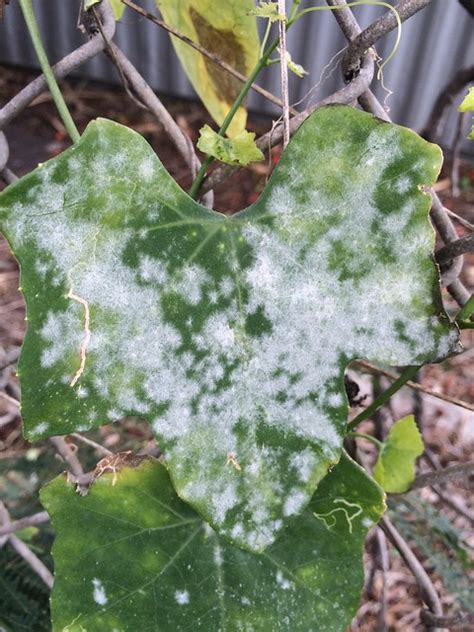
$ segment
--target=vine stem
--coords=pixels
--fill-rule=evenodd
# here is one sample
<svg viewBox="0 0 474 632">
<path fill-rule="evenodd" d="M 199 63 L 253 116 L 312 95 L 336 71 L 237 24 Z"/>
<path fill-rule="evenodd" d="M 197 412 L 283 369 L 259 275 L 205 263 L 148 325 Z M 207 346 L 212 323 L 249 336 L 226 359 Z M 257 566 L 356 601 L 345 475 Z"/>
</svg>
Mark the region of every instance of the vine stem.
<svg viewBox="0 0 474 632">
<path fill-rule="evenodd" d="M 45 51 L 35 14 L 33 9 L 32 0 L 18 0 L 31 38 L 39 62 L 47 84 L 52 96 L 60 116 L 71 139 L 75 143 L 80 140 L 80 134 L 72 118 L 56 80 Z"/>
<path fill-rule="evenodd" d="M 387 389 L 379 396 L 363 411 L 358 415 L 347 425 L 347 429 L 349 432 L 356 428 L 360 423 L 368 418 L 389 400 L 391 396 L 406 384 L 410 380 L 415 377 L 422 366 L 413 366 L 405 369 L 398 379 Z"/>
<path fill-rule="evenodd" d="M 371 435 L 361 432 L 348 432 L 347 436 L 355 438 L 362 438 L 372 443 L 378 447 L 380 449 L 384 446 L 383 442 L 380 441 L 375 437 Z"/>
<path fill-rule="evenodd" d="M 284 20 L 279 20 L 279 39 L 280 69 L 281 97 L 283 104 L 283 147 L 285 148 L 289 143 L 290 138 L 289 123 L 289 98 L 288 75 L 286 40 L 286 25 Z M 286 0 L 278 0 L 278 13 L 286 17 Z"/>
<path fill-rule="evenodd" d="M 464 305 L 457 315 L 455 320 L 460 321 L 467 320 L 474 312 L 474 293 Z M 458 321 L 458 325 L 460 324 Z"/>
<path fill-rule="evenodd" d="M 276 38 L 270 45 L 259 60 L 243 86 L 240 92 L 226 116 L 220 128 L 217 133 L 220 136 L 224 136 L 236 113 L 243 102 L 253 83 L 260 72 L 267 64 L 269 57 L 278 45 L 280 39 Z M 214 160 L 213 156 L 208 156 L 203 162 L 195 179 L 188 192 L 192 198 L 196 198 L 205 177 L 207 170 Z"/>
</svg>

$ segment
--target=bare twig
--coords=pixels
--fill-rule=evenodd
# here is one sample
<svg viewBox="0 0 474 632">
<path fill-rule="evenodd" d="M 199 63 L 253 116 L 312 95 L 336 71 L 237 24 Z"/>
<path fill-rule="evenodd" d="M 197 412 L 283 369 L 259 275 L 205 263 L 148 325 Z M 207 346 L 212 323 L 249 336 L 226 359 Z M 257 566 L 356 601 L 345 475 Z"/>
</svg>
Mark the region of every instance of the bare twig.
<svg viewBox="0 0 474 632">
<path fill-rule="evenodd" d="M 428 575 L 420 562 L 404 539 L 386 515 L 380 521 L 379 525 L 389 540 L 398 551 L 417 581 L 421 594 L 423 600 L 434 614 L 438 616 L 443 616 L 443 611 L 440 599 Z"/>
<path fill-rule="evenodd" d="M 437 98 L 432 109 L 431 113 L 422 135 L 428 140 L 434 142 L 438 142 L 448 111 L 449 107 L 454 101 L 459 93 L 467 85 L 474 80 L 474 66 L 459 70 L 444 88 Z"/>
<path fill-rule="evenodd" d="M 464 218 L 449 209 L 445 207 L 444 208 L 445 212 L 457 222 L 467 229 L 471 231 L 474 231 L 474 224 L 473 224 Z"/>
<path fill-rule="evenodd" d="M 109 456 L 115 453 L 104 446 L 78 433 L 72 433 L 71 435 L 76 439 L 81 442 L 92 447 L 105 456 Z"/>
<path fill-rule="evenodd" d="M 18 360 L 20 353 L 20 347 L 14 347 L 7 353 L 5 358 L 4 359 L 2 364 L 0 364 L 0 372 L 7 368 L 13 364 Z"/>
<path fill-rule="evenodd" d="M 51 442 L 55 449 L 62 458 L 65 461 L 73 475 L 77 478 L 81 477 L 84 473 L 82 466 L 74 450 L 70 448 L 68 444 L 63 437 L 59 436 L 54 437 L 50 437 L 49 441 Z"/>
<path fill-rule="evenodd" d="M 435 615 L 429 610 L 422 609 L 420 613 L 420 620 L 430 629 L 437 626 L 441 626 L 450 630 L 459 626 L 467 626 L 470 624 L 474 624 L 474 612 L 460 612 L 451 616 L 439 616 Z"/>
<path fill-rule="evenodd" d="M 0 538 L 6 535 L 9 535 L 19 530 L 23 529 L 27 527 L 35 526 L 49 521 L 49 514 L 45 511 L 41 511 L 29 516 L 16 520 L 12 520 L 7 524 L 0 527 Z"/>
<path fill-rule="evenodd" d="M 282 117 L 283 125 L 283 147 L 285 148 L 289 143 L 290 138 L 289 121 L 290 117 L 289 106 L 288 73 L 286 39 L 286 21 L 282 20 L 278 20 L 279 30 L 279 40 L 280 70 L 281 98 L 283 103 L 282 107 L 283 113 Z M 286 16 L 286 4 L 285 0 L 278 0 L 278 13 L 281 15 Z"/>
<path fill-rule="evenodd" d="M 367 51 L 386 34 L 397 28 L 397 23 L 395 15 L 393 11 L 388 11 L 369 26 L 352 40 L 342 61 L 342 65 L 344 77 L 349 81 L 360 70 L 360 61 L 365 52 Z M 397 11 L 402 22 L 406 20 L 430 4 L 431 0 L 402 0 L 393 8 Z"/>
<path fill-rule="evenodd" d="M 51 589 L 53 585 L 53 577 L 50 571 L 44 564 L 29 548 L 21 539 L 11 533 L 4 536 L 0 542 L 0 546 L 8 542 L 16 551 L 29 565 L 35 573 L 39 576 L 49 589 Z M 11 521 L 9 513 L 4 503 L 0 501 L 0 521 L 7 528 L 11 526 Z"/>
<path fill-rule="evenodd" d="M 49 589 L 52 589 L 54 581 L 53 576 L 49 570 L 44 564 L 30 549 L 21 539 L 14 535 L 9 535 L 9 542 L 16 551 L 30 566 L 43 581 Z"/>
<path fill-rule="evenodd" d="M 466 409 L 467 410 L 474 411 L 474 405 L 467 402 L 432 390 L 414 381 L 409 380 L 405 385 L 415 390 L 428 395 Z M 392 380 L 397 380 L 400 376 L 388 370 L 383 369 L 365 361 L 358 360 L 353 363 L 356 366 L 368 371 L 369 373 L 373 373 L 385 376 Z"/>
<path fill-rule="evenodd" d="M 458 480 L 468 481 L 471 480 L 471 483 L 474 479 L 474 461 L 469 461 L 464 463 L 426 473 L 421 474 L 417 476 L 411 486 L 410 490 Z"/>
<path fill-rule="evenodd" d="M 13 405 L 18 409 L 20 407 L 20 403 L 18 400 L 4 392 L 5 391 L 0 391 L 0 396 L 4 399 L 9 403 Z"/>
<path fill-rule="evenodd" d="M 438 264 L 442 266 L 448 263 L 453 259 L 462 255 L 465 253 L 474 251 L 474 234 L 470 234 L 453 241 L 452 241 L 436 252 L 435 257 Z"/>
<path fill-rule="evenodd" d="M 247 80 L 246 76 L 234 68 L 229 64 L 214 54 L 179 31 L 170 26 L 153 14 L 145 10 L 130 0 L 120 0 L 126 5 L 147 19 L 182 41 L 191 47 L 224 70 L 243 83 Z M 283 107 L 283 101 L 260 86 L 254 83 L 250 88 L 266 99 L 279 107 Z M 295 115 L 299 112 L 291 107 L 291 113 Z"/>
<path fill-rule="evenodd" d="M 361 29 L 352 12 L 346 5 L 346 0 L 327 0 L 327 5 L 335 7 L 342 7 L 338 10 L 333 12 L 335 18 L 347 40 L 351 42 L 360 35 Z M 358 96 L 359 101 L 364 109 L 371 112 L 383 120 L 389 120 L 387 113 L 383 107 L 378 101 L 370 90 L 369 85 L 366 90 Z M 372 64 L 372 75 L 375 61 L 373 53 L 369 50 L 361 62 Z"/>
<path fill-rule="evenodd" d="M 386 632 L 387 628 L 386 621 L 386 613 L 388 600 L 386 575 L 389 569 L 390 561 L 385 534 L 379 527 L 375 530 L 376 536 L 377 547 L 379 555 L 380 566 L 382 573 L 382 584 L 380 602 L 380 608 L 378 613 L 377 632 Z"/>
<path fill-rule="evenodd" d="M 61 79 L 92 58 L 104 48 L 104 40 L 99 33 L 89 41 L 65 57 L 52 67 L 56 79 Z M 47 88 L 44 76 L 41 75 L 24 88 L 0 110 L 0 129 L 2 129 L 40 94 Z M 101 2 L 99 10 L 103 20 L 103 26 L 104 34 L 109 42 L 115 33 L 115 19 L 111 8 L 108 2 Z"/>
</svg>

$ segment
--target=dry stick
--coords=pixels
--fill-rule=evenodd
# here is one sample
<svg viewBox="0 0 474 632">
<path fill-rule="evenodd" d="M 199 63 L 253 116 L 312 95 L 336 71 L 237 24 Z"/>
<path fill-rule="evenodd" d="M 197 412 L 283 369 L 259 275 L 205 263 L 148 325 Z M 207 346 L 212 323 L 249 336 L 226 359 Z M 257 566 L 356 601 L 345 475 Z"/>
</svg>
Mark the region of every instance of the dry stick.
<svg viewBox="0 0 474 632">
<path fill-rule="evenodd" d="M 451 242 L 450 242 L 435 253 L 435 259 L 439 265 L 443 265 L 467 252 L 474 252 L 474 234 L 470 234 Z"/>
<path fill-rule="evenodd" d="M 10 533 L 2 538 L 1 546 L 7 541 L 16 551 L 29 565 L 32 569 L 42 580 L 46 584 L 49 589 L 51 589 L 53 585 L 53 577 L 50 571 L 44 564 L 29 548 L 25 543 L 16 536 Z M 11 523 L 10 515 L 4 503 L 0 501 L 0 521 L 7 527 L 9 527 Z"/>
<path fill-rule="evenodd" d="M 170 26 L 156 16 L 137 5 L 130 0 L 120 0 L 126 5 L 144 17 L 165 30 L 185 43 L 210 60 L 224 70 L 243 83 L 247 80 L 246 76 L 238 71 L 229 64 L 214 54 L 179 31 Z M 257 84 L 254 83 L 251 88 L 266 99 L 279 107 L 283 107 L 283 101 Z M 290 108 L 291 113 L 295 116 L 299 112 L 293 108 Z"/>
<path fill-rule="evenodd" d="M 467 519 L 470 523 L 474 524 L 474 513 L 469 510 L 464 504 L 459 501 L 457 497 L 446 492 L 436 485 L 432 485 L 432 489 L 443 502 L 452 509 Z M 423 457 L 430 465 L 435 470 L 441 470 L 443 469 L 438 460 L 428 447 L 425 446 Z"/>
<path fill-rule="evenodd" d="M 73 475 L 78 479 L 84 475 L 84 471 L 80 462 L 76 454 L 69 446 L 63 437 L 59 436 L 54 437 L 50 437 L 49 441 L 50 441 L 58 453 L 67 464 Z"/>
<path fill-rule="evenodd" d="M 452 211 L 445 207 L 444 206 L 444 211 L 457 222 L 470 231 L 474 231 L 474 224 L 473 224 L 464 218 Z"/>
<path fill-rule="evenodd" d="M 443 614 L 442 606 L 438 595 L 428 575 L 420 562 L 414 554 L 409 546 L 387 516 L 385 516 L 380 520 L 379 525 L 389 540 L 398 551 L 415 578 L 421 590 L 421 595 L 423 600 L 434 614 L 442 616 Z"/>
<path fill-rule="evenodd" d="M 57 79 L 61 79 L 89 60 L 104 48 L 104 41 L 99 33 L 88 42 L 65 57 L 52 67 L 54 75 Z M 24 88 L 0 110 L 0 129 L 2 129 L 40 94 L 44 91 L 47 87 L 44 75 L 41 75 Z M 100 5 L 99 10 L 103 19 L 103 29 L 108 41 L 112 38 L 115 32 L 115 19 L 111 8 L 108 2 L 103 1 Z"/>
<path fill-rule="evenodd" d="M 440 136 L 442 128 L 446 119 L 449 107 L 454 101 L 459 92 L 467 85 L 474 80 L 474 66 L 458 71 L 441 92 L 434 103 L 432 110 L 427 123 L 421 135 L 431 142 L 437 142 Z"/>
<path fill-rule="evenodd" d="M 336 20 L 349 43 L 349 47 L 351 43 L 361 32 L 361 29 L 351 10 L 348 7 L 344 8 L 346 4 L 346 0 L 327 0 L 328 5 L 334 7 L 343 7 L 340 9 L 332 12 Z M 358 100 L 363 108 L 371 112 L 383 120 L 389 121 L 390 120 L 385 110 L 372 93 L 368 86 L 366 91 L 359 95 Z M 372 51 L 366 53 L 374 66 L 374 55 Z"/>
<path fill-rule="evenodd" d="M 282 106 L 283 114 L 282 118 L 283 122 L 283 147 L 285 148 L 289 143 L 290 138 L 289 121 L 290 120 L 289 105 L 288 74 L 286 39 L 286 20 L 281 19 L 278 21 L 279 29 L 279 43 L 280 65 L 281 96 L 283 104 Z M 286 4 L 285 0 L 278 0 L 278 13 L 283 16 L 286 16 Z"/>
<path fill-rule="evenodd" d="M 49 521 L 49 514 L 45 511 L 41 511 L 26 517 L 17 520 L 13 520 L 4 526 L 0 526 L 0 538 L 4 536 L 9 535 L 19 530 L 29 527 L 34 526 L 45 523 Z"/>
<path fill-rule="evenodd" d="M 454 615 L 448 616 L 437 616 L 428 610 L 422 610 L 420 613 L 420 618 L 422 622 L 431 629 L 436 626 L 442 626 L 450 630 L 458 626 L 465 630 L 472 629 L 467 627 L 471 624 L 474 624 L 474 612 L 460 612 Z"/>
<path fill-rule="evenodd" d="M 471 411 L 474 411 L 474 405 L 467 402 L 432 390 L 416 382 L 408 380 L 405 385 L 415 390 L 444 401 Z M 393 372 L 383 369 L 365 361 L 359 360 L 354 361 L 354 365 L 366 370 L 367 372 L 382 375 L 392 380 L 396 380 L 400 377 Z"/>
<path fill-rule="evenodd" d="M 73 433 L 70 435 L 79 441 L 94 448 L 105 456 L 110 456 L 115 453 L 110 450 L 104 446 L 86 437 L 85 437 L 78 433 Z"/>
<path fill-rule="evenodd" d="M 19 555 L 24 559 L 43 581 L 49 589 L 52 589 L 54 581 L 53 576 L 49 570 L 44 564 L 29 548 L 21 539 L 14 535 L 9 535 L 9 542 Z"/>
<path fill-rule="evenodd" d="M 468 478 L 471 479 L 474 475 L 474 460 L 442 469 L 433 470 L 434 471 L 421 474 L 416 477 L 410 488 L 410 491 L 416 489 L 424 487 L 431 486 L 441 483 L 445 483 Z"/>
<path fill-rule="evenodd" d="M 394 12 L 389 11 L 376 20 L 368 27 L 357 35 L 351 42 L 343 59 L 342 64 L 343 74 L 346 79 L 352 78 L 360 69 L 360 61 L 363 54 L 375 44 L 381 37 L 395 29 L 397 25 L 396 17 Z M 403 0 L 393 7 L 398 12 L 401 22 L 405 21 L 416 13 L 423 9 L 431 3 L 431 0 Z"/>
<path fill-rule="evenodd" d="M 380 604 L 380 609 L 378 613 L 378 622 L 377 631 L 380 632 L 387 630 L 386 619 L 386 615 L 388 600 L 386 575 L 389 570 L 390 564 L 390 559 L 385 535 L 381 528 L 376 528 L 376 539 L 377 547 L 379 552 L 380 566 L 382 573 L 382 586 Z"/>
</svg>

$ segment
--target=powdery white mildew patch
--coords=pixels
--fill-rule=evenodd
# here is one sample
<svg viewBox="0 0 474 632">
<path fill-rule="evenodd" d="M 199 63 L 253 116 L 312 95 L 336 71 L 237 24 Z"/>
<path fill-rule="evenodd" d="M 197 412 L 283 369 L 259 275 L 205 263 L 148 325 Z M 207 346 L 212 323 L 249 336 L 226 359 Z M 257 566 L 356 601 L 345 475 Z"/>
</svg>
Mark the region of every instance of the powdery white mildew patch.
<svg viewBox="0 0 474 632">
<path fill-rule="evenodd" d="M 241 546 L 260 551 L 273 542 L 284 520 L 302 511 L 331 463 L 339 459 L 347 413 L 342 374 L 350 358 L 361 357 L 388 364 L 407 365 L 443 357 L 455 348 L 458 333 L 439 317 L 437 275 L 430 258 L 434 234 L 427 220 L 428 202 L 418 186 L 433 181 L 439 168 L 438 152 L 406 129 L 382 124 L 349 108 L 340 107 L 319 111 L 306 122 L 285 153 L 270 183 L 256 204 L 230 219 L 200 208 L 179 189 L 142 139 L 128 129 L 103 120 L 90 126 L 78 145 L 32 174 L 29 181 L 2 194 L 1 212 L 10 241 L 24 267 L 22 283 L 31 317 L 22 363 L 25 426 L 38 437 L 38 424 L 48 418 L 48 433 L 69 432 L 86 418 L 95 426 L 131 413 L 149 418 L 166 455 L 169 469 L 180 496 L 195 506 L 210 523 Z M 47 388 L 32 374 L 41 370 L 46 379 Z M 38 253 L 37 263 L 26 263 L 30 252 Z"/>
<path fill-rule="evenodd" d="M 176 591 L 175 592 L 175 601 L 180 605 L 185 605 L 189 604 L 190 599 L 189 592 L 186 590 L 178 590 Z"/>
<path fill-rule="evenodd" d="M 93 586 L 93 598 L 96 604 L 103 606 L 108 603 L 108 598 L 106 594 L 105 589 L 102 582 L 98 578 L 93 578 L 92 582 Z"/>
</svg>

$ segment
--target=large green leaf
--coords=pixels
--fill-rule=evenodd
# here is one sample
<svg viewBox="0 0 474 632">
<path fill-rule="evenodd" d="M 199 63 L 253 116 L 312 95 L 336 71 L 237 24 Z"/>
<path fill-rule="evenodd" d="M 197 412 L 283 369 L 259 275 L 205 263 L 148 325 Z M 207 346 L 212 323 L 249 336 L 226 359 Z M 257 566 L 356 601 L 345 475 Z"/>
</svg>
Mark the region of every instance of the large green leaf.
<svg viewBox="0 0 474 632">
<path fill-rule="evenodd" d="M 255 17 L 248 15 L 254 7 L 253 0 L 165 0 L 156 0 L 157 5 L 167 23 L 246 76 L 248 76 L 258 62 L 260 46 Z M 216 122 L 221 125 L 244 84 L 177 37 L 171 37 L 174 47 L 188 77 L 197 93 Z M 234 136 L 246 128 L 246 110 L 241 106 L 228 129 L 229 136 Z"/>
<path fill-rule="evenodd" d="M 32 440 L 96 426 L 134 413 L 151 421 L 179 495 L 200 511 L 205 519 L 234 541 L 252 550 L 261 550 L 272 542 L 286 519 L 302 511 L 330 465 L 339 459 L 348 411 L 343 381 L 344 368 L 352 358 L 361 357 L 387 364 L 409 365 L 444 356 L 457 346 L 457 333 L 441 309 L 437 272 L 432 261 L 434 234 L 428 220 L 429 197 L 419 187 L 434 181 L 440 165 L 440 150 L 404 128 L 384 123 L 348 107 L 338 106 L 319 110 L 305 122 L 284 153 L 277 169 L 257 203 L 231 218 L 208 210 L 189 198 L 169 176 L 146 141 L 130 129 L 102 119 L 90 124 L 79 143 L 1 193 L 0 220 L 22 268 L 21 282 L 27 305 L 28 330 L 19 367 L 25 435 Z"/>
<path fill-rule="evenodd" d="M 52 598 L 53 631 L 82 632 L 154 630 L 177 632 L 186 630 L 227 631 L 343 631 L 358 607 L 363 580 L 362 547 L 366 532 L 384 511 L 383 491 L 345 454 L 338 465 L 325 477 L 306 511 L 292 522 L 274 545 L 261 555 L 241 551 L 216 534 L 191 508 L 177 498 L 163 466 L 156 462 L 145 463 L 135 470 L 127 469 L 98 478 L 85 498 L 78 495 L 64 477 L 59 477 L 43 489 L 41 499 L 51 516 L 56 535 L 53 551 L 55 563 L 55 580 Z"/>
</svg>

